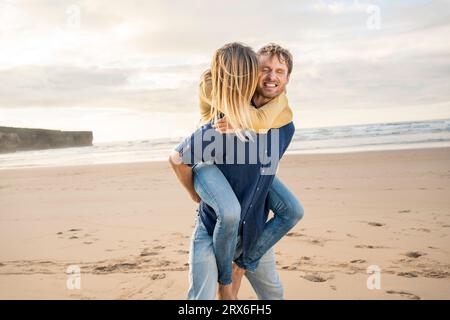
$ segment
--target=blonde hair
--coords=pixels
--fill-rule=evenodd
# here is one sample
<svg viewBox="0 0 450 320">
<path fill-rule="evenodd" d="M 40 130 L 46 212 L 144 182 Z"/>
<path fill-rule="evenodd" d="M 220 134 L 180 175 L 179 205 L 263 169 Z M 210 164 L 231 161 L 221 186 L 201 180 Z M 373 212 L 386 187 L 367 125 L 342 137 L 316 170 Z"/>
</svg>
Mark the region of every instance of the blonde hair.
<svg viewBox="0 0 450 320">
<path fill-rule="evenodd" d="M 221 110 L 227 116 L 227 120 L 237 132 L 236 132 L 240 138 L 240 130 L 246 130 L 252 128 L 249 109 L 252 97 L 256 89 L 258 80 L 258 62 L 256 54 L 251 48 L 242 44 L 234 42 L 225 45 L 217 50 L 213 57 L 210 70 L 212 83 L 210 120 L 215 123 L 221 116 Z"/>
</svg>

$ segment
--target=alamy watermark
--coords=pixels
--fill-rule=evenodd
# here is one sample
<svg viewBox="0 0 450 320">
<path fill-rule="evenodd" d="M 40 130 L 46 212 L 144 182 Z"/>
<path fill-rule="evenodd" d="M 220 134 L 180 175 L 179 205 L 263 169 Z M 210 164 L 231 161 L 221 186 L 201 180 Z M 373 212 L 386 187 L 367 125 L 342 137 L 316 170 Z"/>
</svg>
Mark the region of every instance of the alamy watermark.
<svg viewBox="0 0 450 320">
<path fill-rule="evenodd" d="M 80 6 L 76 5 L 71 5 L 66 8 L 66 25 L 68 29 L 76 30 L 80 29 L 81 23 L 81 11 Z"/>
<path fill-rule="evenodd" d="M 381 270 L 379 266 L 375 265 L 371 265 L 367 268 L 367 272 L 369 275 L 366 282 L 367 287 L 370 291 L 375 289 L 380 290 L 381 288 Z"/>
<path fill-rule="evenodd" d="M 66 285 L 67 289 L 72 290 L 80 290 L 81 288 L 81 270 L 79 266 L 77 265 L 69 265 L 66 270 L 66 272 L 68 275 L 66 282 Z"/>
<path fill-rule="evenodd" d="M 201 162 L 212 162 L 216 164 L 261 164 L 260 175 L 275 175 L 280 158 L 280 134 L 279 129 L 272 129 L 268 134 L 258 134 L 249 130 L 245 132 L 246 139 L 239 139 L 237 135 L 233 134 L 222 134 L 213 128 L 209 128 L 202 130 L 198 130 L 184 141 L 180 146 L 181 162 L 188 164 L 195 164 Z"/>
<path fill-rule="evenodd" d="M 369 30 L 380 30 L 381 26 L 381 10 L 379 6 L 375 5 L 369 4 L 366 11 L 369 16 L 366 22 L 366 25 Z"/>
</svg>

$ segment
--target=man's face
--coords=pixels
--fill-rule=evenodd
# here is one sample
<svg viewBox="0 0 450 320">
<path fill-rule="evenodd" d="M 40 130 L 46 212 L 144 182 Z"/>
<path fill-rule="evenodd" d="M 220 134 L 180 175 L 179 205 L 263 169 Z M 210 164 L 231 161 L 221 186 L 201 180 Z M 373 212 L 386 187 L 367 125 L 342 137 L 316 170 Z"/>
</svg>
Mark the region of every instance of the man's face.
<svg viewBox="0 0 450 320">
<path fill-rule="evenodd" d="M 280 61 L 276 55 L 271 56 L 267 55 L 260 55 L 258 59 L 259 65 L 259 74 L 258 85 L 255 93 L 268 99 L 272 99 L 284 92 L 286 84 L 289 82 L 288 67 L 285 63 Z"/>
</svg>

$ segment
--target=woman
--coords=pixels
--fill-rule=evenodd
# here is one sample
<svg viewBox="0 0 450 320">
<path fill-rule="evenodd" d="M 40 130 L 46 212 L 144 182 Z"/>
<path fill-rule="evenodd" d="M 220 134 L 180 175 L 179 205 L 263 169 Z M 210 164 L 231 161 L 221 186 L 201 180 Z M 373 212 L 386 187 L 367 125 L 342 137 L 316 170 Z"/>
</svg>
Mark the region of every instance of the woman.
<svg viewBox="0 0 450 320">
<path fill-rule="evenodd" d="M 251 100 L 256 88 L 258 79 L 258 68 L 256 55 L 251 48 L 238 43 L 232 43 L 224 46 L 216 51 L 212 60 L 211 69 L 203 73 L 200 85 L 200 106 L 203 124 L 211 121 L 216 124 L 224 124 L 222 116 L 226 116 L 227 121 L 241 139 L 245 139 L 241 131 L 249 129 L 259 132 L 265 132 L 271 128 L 280 127 L 292 121 L 292 113 L 287 104 L 287 100 L 284 94 L 280 95 L 259 109 L 251 106 Z M 214 228 L 213 239 L 214 252 L 216 257 L 219 287 L 219 299 L 232 299 L 236 298 L 238 286 L 232 286 L 232 263 L 235 252 L 240 218 L 240 204 L 227 180 L 219 169 L 213 164 L 200 163 L 193 167 L 195 193 L 190 193 L 194 200 L 199 201 L 198 195 L 207 205 L 213 208 L 217 216 L 217 222 Z M 252 256 L 254 260 L 248 262 L 254 269 L 257 265 L 258 260 L 273 244 L 268 247 L 260 246 Z M 286 219 L 286 228 L 290 229 L 293 225 L 293 220 L 298 221 L 298 215 L 292 219 Z M 239 265 L 243 271 L 246 267 L 246 261 L 240 261 Z M 281 185 L 284 193 L 288 190 Z M 282 212 L 286 217 L 290 212 Z M 271 239 L 274 243 L 280 239 Z M 280 186 L 279 182 L 273 184 Z"/>
</svg>

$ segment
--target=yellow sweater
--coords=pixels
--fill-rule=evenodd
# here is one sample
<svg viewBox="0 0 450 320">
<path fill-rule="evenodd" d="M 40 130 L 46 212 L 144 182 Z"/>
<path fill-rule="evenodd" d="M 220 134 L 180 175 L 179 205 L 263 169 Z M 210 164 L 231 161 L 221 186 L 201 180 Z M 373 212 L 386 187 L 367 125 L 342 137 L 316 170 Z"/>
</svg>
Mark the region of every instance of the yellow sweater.
<svg viewBox="0 0 450 320">
<path fill-rule="evenodd" d="M 264 133 L 273 128 L 279 128 L 291 122 L 293 118 L 293 114 L 291 108 L 289 107 L 287 98 L 285 93 L 283 93 L 278 96 L 259 108 L 249 105 L 250 111 L 250 118 L 252 122 L 252 129 L 257 132 Z M 212 86 L 211 73 L 207 70 L 201 77 L 199 88 L 199 97 L 201 117 L 201 123 L 208 122 L 211 108 L 211 96 Z M 219 111 L 224 112 L 220 108 Z"/>
</svg>

